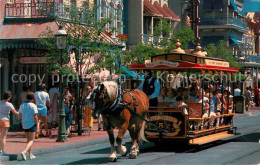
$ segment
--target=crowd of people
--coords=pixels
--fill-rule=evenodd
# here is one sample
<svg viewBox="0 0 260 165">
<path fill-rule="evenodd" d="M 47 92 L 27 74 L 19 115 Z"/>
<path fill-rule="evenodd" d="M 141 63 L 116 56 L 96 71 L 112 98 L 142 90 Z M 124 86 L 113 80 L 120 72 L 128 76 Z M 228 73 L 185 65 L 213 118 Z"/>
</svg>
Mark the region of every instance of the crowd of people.
<svg viewBox="0 0 260 165">
<path fill-rule="evenodd" d="M 238 86 L 235 85 L 234 92 L 231 91 L 231 87 L 226 84 L 226 86 L 222 85 L 220 81 L 213 83 L 209 83 L 209 81 L 204 81 L 204 84 L 196 79 L 193 79 L 188 87 L 187 84 L 177 88 L 169 87 L 162 87 L 158 79 L 152 77 L 152 71 L 147 70 L 145 75 L 145 79 L 141 83 L 138 88 L 142 90 L 147 94 L 150 101 L 150 107 L 156 107 L 160 102 L 165 103 L 169 103 L 168 105 L 171 107 L 175 107 L 179 109 L 182 109 L 184 114 L 188 115 L 187 106 L 188 103 L 203 103 L 203 113 L 202 118 L 210 118 L 208 121 L 194 124 L 192 129 L 202 129 L 206 127 L 209 128 L 214 126 L 218 127 L 221 125 L 230 123 L 232 117 L 225 117 L 227 118 L 219 117 L 225 114 L 230 114 L 234 112 L 233 109 L 235 107 L 233 98 L 242 95 L 241 90 Z M 253 103 L 252 95 L 252 91 L 251 87 L 247 87 L 244 95 L 246 104 L 246 110 L 250 109 L 250 107 Z M 259 107 L 259 89 L 255 86 L 254 93 L 255 105 Z"/>
<path fill-rule="evenodd" d="M 203 84 L 197 80 L 192 81 L 189 85 L 176 88 L 170 87 L 162 87 L 158 79 L 152 77 L 152 73 L 148 71 L 143 81 L 139 84 L 138 88 L 144 91 L 147 95 L 149 99 L 150 107 L 155 107 L 162 103 L 168 103 L 169 106 L 183 111 L 184 115 L 188 115 L 188 108 L 187 104 L 192 103 L 201 103 L 203 108 L 202 118 L 208 118 L 208 120 L 196 121 L 191 125 L 191 129 L 201 129 L 214 127 L 218 127 L 223 124 L 228 124 L 231 120 L 230 118 L 224 119 L 220 117 L 223 114 L 229 114 L 233 113 L 234 104 L 233 99 L 234 97 L 242 95 L 240 88 L 237 85 L 232 93 L 230 86 L 224 86 L 220 83 L 214 83 L 204 82 Z M 12 95 L 10 91 L 7 91 L 3 93 L 0 103 L 0 152 L 2 155 L 6 155 L 5 150 L 6 137 L 10 126 L 10 120 L 9 113 L 11 112 L 20 118 L 27 140 L 27 146 L 21 153 L 23 160 L 27 160 L 26 153 L 29 152 L 29 159 L 36 159 L 31 150 L 35 138 L 51 135 L 51 128 L 58 127 L 59 99 L 60 96 L 58 86 L 56 83 L 47 91 L 47 86 L 44 84 L 40 84 L 34 93 L 25 86 L 23 88 L 23 92 L 21 93 L 18 101 L 19 105 L 19 111 L 15 110 L 14 106 L 10 102 Z M 70 89 L 67 85 L 64 89 L 64 95 L 63 99 L 65 108 L 66 120 L 66 126 L 67 134 L 70 135 L 70 129 L 73 119 L 73 112 L 75 101 L 75 97 L 70 93 Z M 91 114 L 92 113 L 86 111 L 91 111 L 89 100 L 87 98 L 92 90 L 92 86 L 87 86 L 83 95 L 82 94 L 86 107 L 84 112 Z M 248 110 L 253 103 L 251 87 L 247 87 L 244 94 L 246 101 L 246 110 Z M 254 96 L 255 106 L 259 106 L 259 96 L 260 91 L 256 86 L 254 89 Z M 89 115 L 84 118 L 84 125 L 91 127 L 93 126 L 93 118 Z M 43 125 L 45 131 L 41 130 Z"/>
<path fill-rule="evenodd" d="M 36 158 L 32 153 L 31 149 L 35 139 L 42 137 L 49 137 L 51 134 L 51 128 L 56 128 L 58 125 L 59 101 L 60 94 L 59 93 L 58 85 L 54 84 L 47 92 L 47 88 L 46 84 L 40 84 L 35 92 L 32 92 L 28 87 L 24 86 L 23 91 L 20 95 L 18 103 L 19 103 L 19 111 L 16 110 L 13 105 L 10 101 L 12 97 L 12 93 L 9 91 L 4 92 L 1 99 L 0 104 L 0 155 L 6 155 L 5 150 L 5 146 L 7 134 L 10 126 L 10 112 L 17 116 L 21 121 L 22 128 L 24 129 L 26 140 L 27 138 L 27 145 L 21 153 L 22 159 L 25 160 L 27 159 L 26 154 L 28 151 L 29 155 L 29 159 L 34 159 Z M 73 114 L 75 99 L 70 92 L 69 88 L 67 85 L 64 89 L 64 98 L 63 98 L 66 117 L 66 126 L 67 134 L 70 135 L 70 131 L 73 118 Z M 93 119 L 89 114 L 84 121 L 86 126 L 93 127 Z M 92 90 L 91 86 L 87 86 L 86 93 L 83 95 L 87 97 Z M 87 100 L 88 99 L 82 98 L 86 101 L 85 104 L 88 105 Z M 89 111 L 90 111 L 90 108 L 85 108 Z M 90 114 L 92 112 L 84 112 Z M 42 128 L 44 128 L 44 132 Z M 45 132 L 45 136 L 43 133 Z"/>
</svg>

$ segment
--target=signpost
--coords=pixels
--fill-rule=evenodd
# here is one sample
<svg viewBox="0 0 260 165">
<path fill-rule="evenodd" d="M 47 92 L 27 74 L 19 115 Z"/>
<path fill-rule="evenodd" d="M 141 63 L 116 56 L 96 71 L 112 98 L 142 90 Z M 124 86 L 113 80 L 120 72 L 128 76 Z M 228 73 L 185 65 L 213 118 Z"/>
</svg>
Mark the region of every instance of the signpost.
<svg viewBox="0 0 260 165">
<path fill-rule="evenodd" d="M 20 63 L 23 64 L 46 64 L 47 62 L 47 57 L 21 57 L 19 60 Z"/>
</svg>

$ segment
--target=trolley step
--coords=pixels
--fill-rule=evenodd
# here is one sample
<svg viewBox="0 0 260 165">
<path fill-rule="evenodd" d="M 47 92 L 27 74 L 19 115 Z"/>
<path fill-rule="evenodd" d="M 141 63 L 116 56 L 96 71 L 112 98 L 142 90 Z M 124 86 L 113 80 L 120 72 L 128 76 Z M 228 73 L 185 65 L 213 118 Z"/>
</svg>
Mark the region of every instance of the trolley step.
<svg viewBox="0 0 260 165">
<path fill-rule="evenodd" d="M 202 137 L 198 138 L 196 138 L 189 140 L 189 144 L 196 145 L 201 145 L 206 144 L 211 142 L 216 141 L 227 138 L 234 136 L 236 135 L 234 134 L 229 134 L 228 131 L 223 132 L 219 133 L 218 133 Z"/>
</svg>

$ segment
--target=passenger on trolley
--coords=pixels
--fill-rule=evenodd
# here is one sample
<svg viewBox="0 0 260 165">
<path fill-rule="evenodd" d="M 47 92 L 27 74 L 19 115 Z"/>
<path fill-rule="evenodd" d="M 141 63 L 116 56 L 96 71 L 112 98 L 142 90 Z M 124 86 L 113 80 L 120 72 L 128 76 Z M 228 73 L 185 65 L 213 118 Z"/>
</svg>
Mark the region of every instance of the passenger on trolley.
<svg viewBox="0 0 260 165">
<path fill-rule="evenodd" d="M 182 108 L 183 113 L 186 115 L 188 115 L 187 106 L 183 101 L 184 100 L 182 96 L 177 96 L 176 98 L 177 106 L 178 108 Z"/>
<path fill-rule="evenodd" d="M 213 92 L 214 97 L 215 95 L 216 101 L 216 119 L 217 117 L 216 123 L 216 127 L 220 127 L 218 126 L 221 125 L 223 122 L 223 117 L 221 121 L 220 122 L 220 117 L 218 116 L 220 116 L 222 112 L 222 108 L 221 95 L 220 96 L 217 90 Z M 225 98 L 224 101 L 225 103 Z"/>
<path fill-rule="evenodd" d="M 214 113 L 216 100 L 215 96 L 210 95 L 210 99 L 208 100 L 210 100 L 208 109 L 205 109 L 204 113 L 202 117 L 203 118 L 210 117 L 209 122 L 209 128 L 212 128 L 216 117 L 215 111 Z M 207 125 L 208 121 L 207 121 L 202 125 L 205 126 Z"/>
</svg>

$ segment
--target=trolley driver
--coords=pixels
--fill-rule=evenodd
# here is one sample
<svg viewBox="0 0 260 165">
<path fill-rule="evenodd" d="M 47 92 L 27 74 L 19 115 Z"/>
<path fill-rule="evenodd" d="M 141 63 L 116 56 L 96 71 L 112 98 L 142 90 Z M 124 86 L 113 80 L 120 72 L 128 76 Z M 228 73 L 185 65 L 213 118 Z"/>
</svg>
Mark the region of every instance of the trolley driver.
<svg viewBox="0 0 260 165">
<path fill-rule="evenodd" d="M 145 78 L 141 83 L 138 88 L 139 89 L 141 90 L 148 96 L 149 100 L 149 105 L 152 107 L 156 107 L 158 105 L 158 101 L 157 96 L 159 95 L 160 91 L 160 83 L 157 78 L 153 78 L 152 73 L 150 70 L 145 70 L 144 72 L 144 76 Z"/>
</svg>

